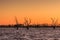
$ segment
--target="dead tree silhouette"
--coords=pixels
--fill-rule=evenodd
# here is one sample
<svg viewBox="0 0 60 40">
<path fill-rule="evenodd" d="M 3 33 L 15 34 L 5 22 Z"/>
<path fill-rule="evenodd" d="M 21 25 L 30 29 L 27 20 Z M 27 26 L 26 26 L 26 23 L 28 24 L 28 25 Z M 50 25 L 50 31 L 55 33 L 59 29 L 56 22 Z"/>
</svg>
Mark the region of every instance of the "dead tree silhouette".
<svg viewBox="0 0 60 40">
<path fill-rule="evenodd" d="M 57 24 L 58 20 L 57 18 L 55 21 L 55 18 L 51 18 L 52 22 L 52 25 L 55 30 L 55 26 L 56 27 L 58 23 Z"/>
<path fill-rule="evenodd" d="M 16 25 L 18 31 L 18 25 L 19 25 L 16 15 L 15 17 Z"/>
<path fill-rule="evenodd" d="M 25 21 L 24 24 L 25 25 L 28 30 L 29 28 L 30 23 L 31 25 L 31 19 L 29 18 L 24 18 Z"/>
</svg>

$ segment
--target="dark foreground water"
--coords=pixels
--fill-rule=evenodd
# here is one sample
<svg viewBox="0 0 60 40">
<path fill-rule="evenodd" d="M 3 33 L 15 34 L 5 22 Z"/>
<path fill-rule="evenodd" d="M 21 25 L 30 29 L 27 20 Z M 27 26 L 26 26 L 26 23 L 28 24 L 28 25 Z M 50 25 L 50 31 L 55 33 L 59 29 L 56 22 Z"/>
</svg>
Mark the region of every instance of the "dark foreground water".
<svg viewBox="0 0 60 40">
<path fill-rule="evenodd" d="M 60 28 L 52 29 L 54 28 L 31 28 L 28 30 L 25 28 L 20 28 L 17 30 L 14 28 L 0 28 L 0 40 L 60 40 Z"/>
</svg>

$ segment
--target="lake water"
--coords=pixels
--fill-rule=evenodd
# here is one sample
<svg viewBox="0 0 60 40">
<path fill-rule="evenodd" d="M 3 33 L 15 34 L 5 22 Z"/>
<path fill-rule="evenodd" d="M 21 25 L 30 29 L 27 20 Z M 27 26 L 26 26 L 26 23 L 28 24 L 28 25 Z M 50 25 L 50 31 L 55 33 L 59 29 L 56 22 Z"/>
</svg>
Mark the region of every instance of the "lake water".
<svg viewBox="0 0 60 40">
<path fill-rule="evenodd" d="M 60 40 L 60 28 L 52 29 L 54 28 L 29 28 L 29 30 L 28 30 L 25 28 L 19 28 L 17 31 L 16 28 L 0 28 L 0 40 Z"/>
</svg>

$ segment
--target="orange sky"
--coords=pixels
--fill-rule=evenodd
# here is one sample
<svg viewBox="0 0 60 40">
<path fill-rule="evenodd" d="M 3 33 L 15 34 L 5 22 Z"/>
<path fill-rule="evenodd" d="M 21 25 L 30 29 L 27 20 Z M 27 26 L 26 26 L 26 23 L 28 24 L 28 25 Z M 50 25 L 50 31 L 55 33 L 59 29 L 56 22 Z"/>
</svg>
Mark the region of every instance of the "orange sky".
<svg viewBox="0 0 60 40">
<path fill-rule="evenodd" d="M 56 20 L 58 17 L 58 22 L 60 23 L 59 19 L 60 21 L 60 1 L 54 0 L 4 0 L 2 1 L 0 0 L 0 24 L 15 24 L 15 17 L 14 19 L 15 15 L 17 18 L 19 23 L 24 23 L 24 17 L 29 17 L 31 19 L 32 23 L 36 23 L 40 24 L 45 23 L 51 23 L 51 17 L 54 18 L 54 16 Z"/>
</svg>

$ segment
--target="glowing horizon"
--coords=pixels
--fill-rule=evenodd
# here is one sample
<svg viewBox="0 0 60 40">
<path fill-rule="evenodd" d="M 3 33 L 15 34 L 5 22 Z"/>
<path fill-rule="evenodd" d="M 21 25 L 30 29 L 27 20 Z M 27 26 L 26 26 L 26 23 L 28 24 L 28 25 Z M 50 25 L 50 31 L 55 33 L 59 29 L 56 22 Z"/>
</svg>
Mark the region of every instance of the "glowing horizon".
<svg viewBox="0 0 60 40">
<path fill-rule="evenodd" d="M 35 23 L 36 24 L 41 24 L 44 23 L 42 24 L 46 23 L 51 24 L 51 17 L 54 18 L 55 16 L 55 21 L 58 17 L 58 22 L 60 25 L 60 20 L 59 22 L 60 18 L 60 1 L 56 0 L 51 1 L 53 0 L 4 0 L 2 1 L 0 0 L 0 22 L 1 26 L 3 23 L 4 25 L 7 24 L 15 24 L 15 15 L 17 18 L 19 23 L 24 23 L 24 17 L 26 17 L 30 18 L 33 24 Z"/>
</svg>

